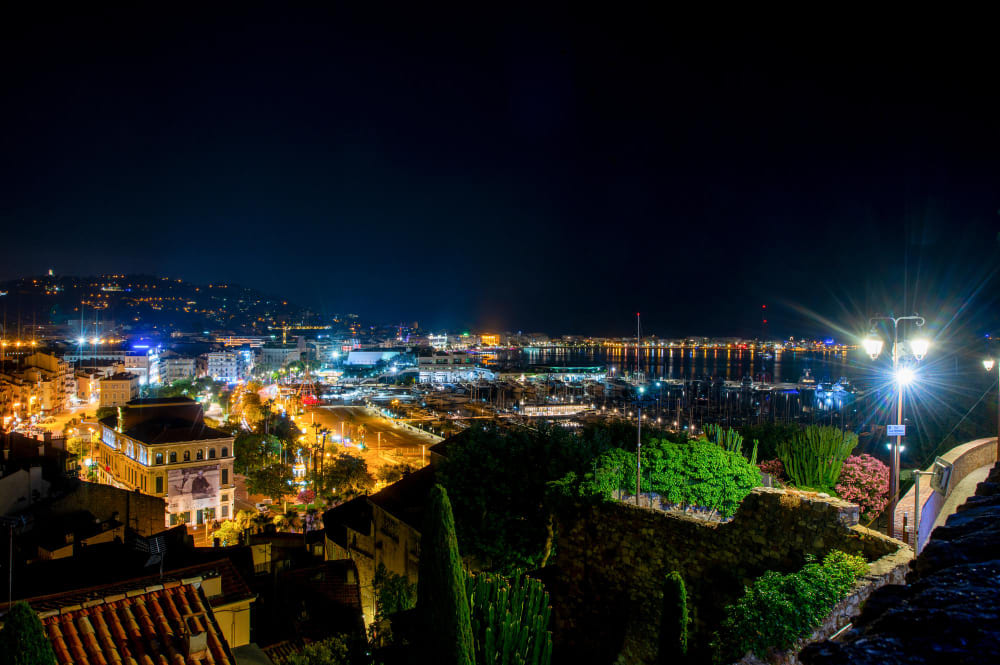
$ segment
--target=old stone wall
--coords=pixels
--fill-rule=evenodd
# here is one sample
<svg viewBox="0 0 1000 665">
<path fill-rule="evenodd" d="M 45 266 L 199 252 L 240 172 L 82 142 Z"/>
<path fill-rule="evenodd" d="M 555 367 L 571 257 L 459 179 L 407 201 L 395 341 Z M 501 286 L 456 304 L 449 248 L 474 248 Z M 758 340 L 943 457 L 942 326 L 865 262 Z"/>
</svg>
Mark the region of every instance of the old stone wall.
<svg viewBox="0 0 1000 665">
<path fill-rule="evenodd" d="M 72 491 L 46 505 L 44 513 L 54 516 L 58 516 L 86 510 L 102 520 L 110 519 L 115 512 L 119 520 L 143 536 L 148 536 L 165 530 L 166 502 L 161 498 L 125 490 L 102 484 L 80 481 Z"/>
<path fill-rule="evenodd" d="M 801 662 L 811 665 L 880 665 L 884 663 L 944 663 L 950 665 L 1000 663 L 1000 464 L 996 464 L 972 497 L 932 533 L 931 539 L 913 564 L 905 585 L 888 585 L 872 594 L 850 631 L 838 641 L 825 641 L 810 645 L 800 653 Z"/>
<path fill-rule="evenodd" d="M 829 638 L 850 625 L 852 620 L 860 613 L 865 601 L 878 589 L 886 585 L 902 583 L 905 579 L 913 553 L 907 546 L 872 563 L 868 575 L 858 581 L 850 594 L 836 605 L 818 628 L 809 636 L 787 651 L 772 653 L 766 658 L 759 658 L 751 654 L 738 661 L 739 665 L 801 665 L 798 654 L 805 645 Z"/>
<path fill-rule="evenodd" d="M 833 548 L 862 555 L 871 562 L 899 552 L 905 545 L 857 525 L 858 506 L 843 501 L 788 491 L 759 488 L 746 498 L 732 521 L 720 524 L 619 503 L 580 506 L 559 516 L 558 547 L 553 570 L 544 575 L 552 596 L 555 641 L 561 662 L 650 663 L 656 659 L 663 580 L 670 571 L 677 570 L 685 579 L 692 616 L 692 649 L 704 653 L 709 639 L 723 617 L 723 608 L 741 595 L 744 587 L 769 569 L 789 572 L 801 568 L 809 554 L 820 558 Z"/>
</svg>

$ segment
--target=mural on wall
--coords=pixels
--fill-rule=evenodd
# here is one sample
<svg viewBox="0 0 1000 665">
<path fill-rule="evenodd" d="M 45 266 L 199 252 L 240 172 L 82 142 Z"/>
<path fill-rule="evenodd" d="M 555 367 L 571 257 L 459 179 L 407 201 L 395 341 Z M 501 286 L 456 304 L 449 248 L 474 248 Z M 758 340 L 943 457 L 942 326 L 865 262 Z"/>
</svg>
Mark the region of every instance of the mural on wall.
<svg viewBox="0 0 1000 665">
<path fill-rule="evenodd" d="M 220 486 L 220 469 L 218 464 L 178 469 L 169 469 L 168 474 L 168 512 L 173 513 L 178 513 L 215 507 L 218 502 L 218 490 Z"/>
</svg>

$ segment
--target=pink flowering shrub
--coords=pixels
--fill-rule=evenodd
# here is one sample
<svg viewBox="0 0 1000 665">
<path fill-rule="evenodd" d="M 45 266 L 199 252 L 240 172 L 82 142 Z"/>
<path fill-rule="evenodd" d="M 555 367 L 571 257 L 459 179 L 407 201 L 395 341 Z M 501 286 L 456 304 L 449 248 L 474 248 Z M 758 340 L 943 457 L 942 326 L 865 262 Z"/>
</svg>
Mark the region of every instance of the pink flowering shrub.
<svg viewBox="0 0 1000 665">
<path fill-rule="evenodd" d="M 778 481 L 783 481 L 787 480 L 783 463 L 780 459 L 775 458 L 775 459 L 763 461 L 758 465 L 762 473 L 768 474 Z"/>
<path fill-rule="evenodd" d="M 312 502 L 315 498 L 315 492 L 310 489 L 303 489 L 298 493 L 297 498 L 299 503 L 304 504 L 308 504 Z"/>
<path fill-rule="evenodd" d="M 879 460 L 867 454 L 851 456 L 844 462 L 838 482 L 835 488 L 840 498 L 860 505 L 862 512 L 862 520 L 872 520 L 883 511 L 888 503 L 889 481 L 889 468 Z"/>
</svg>

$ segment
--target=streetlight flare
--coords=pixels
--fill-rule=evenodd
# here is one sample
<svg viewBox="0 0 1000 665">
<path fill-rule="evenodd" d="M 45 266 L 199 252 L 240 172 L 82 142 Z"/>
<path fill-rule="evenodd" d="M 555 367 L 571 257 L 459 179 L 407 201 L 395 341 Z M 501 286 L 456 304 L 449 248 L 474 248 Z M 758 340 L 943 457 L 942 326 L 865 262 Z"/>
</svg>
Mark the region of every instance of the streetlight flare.
<svg viewBox="0 0 1000 665">
<path fill-rule="evenodd" d="M 883 340 L 870 336 L 863 340 L 863 345 L 866 352 L 873 360 L 877 359 L 883 347 Z"/>
<path fill-rule="evenodd" d="M 995 364 L 994 358 L 983 359 L 982 363 L 984 367 L 987 372 L 992 371 Z"/>
<path fill-rule="evenodd" d="M 919 338 L 914 340 L 910 341 L 910 346 L 913 353 L 917 360 L 922 360 L 929 350 L 930 342 L 925 338 Z"/>
<path fill-rule="evenodd" d="M 906 386 L 913 382 L 915 378 L 915 373 L 913 369 L 909 367 L 900 367 L 895 374 L 896 382 L 901 386 Z"/>
</svg>

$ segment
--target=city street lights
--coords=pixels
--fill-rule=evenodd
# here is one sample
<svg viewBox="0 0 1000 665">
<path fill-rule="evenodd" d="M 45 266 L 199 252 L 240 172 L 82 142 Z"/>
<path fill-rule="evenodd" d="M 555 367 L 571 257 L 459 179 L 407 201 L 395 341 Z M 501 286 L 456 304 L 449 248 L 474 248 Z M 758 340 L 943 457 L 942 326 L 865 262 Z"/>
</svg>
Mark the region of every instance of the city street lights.
<svg viewBox="0 0 1000 665">
<path fill-rule="evenodd" d="M 864 350 L 875 361 L 883 349 L 883 341 L 875 335 L 875 326 L 878 321 L 891 322 L 893 327 L 892 362 L 892 376 L 897 386 L 896 431 L 894 442 L 891 447 L 889 516 L 888 535 L 895 538 L 895 510 L 898 502 L 899 486 L 900 454 L 902 448 L 903 414 L 903 393 L 906 386 L 912 383 L 915 378 L 914 368 L 907 366 L 899 367 L 899 361 L 903 355 L 898 338 L 898 326 L 901 321 L 913 321 L 918 328 L 925 324 L 925 319 L 918 315 L 898 317 L 873 317 L 868 321 L 872 331 L 863 342 Z M 908 342 L 910 353 L 918 362 L 925 357 L 929 349 L 930 343 L 926 338 L 919 338 Z"/>
<path fill-rule="evenodd" d="M 1000 461 L 1000 392 L 998 392 L 998 434 L 996 448 L 996 459 Z M 983 365 L 986 371 L 989 372 L 994 368 L 995 362 L 993 358 L 983 359 Z M 1000 391 L 1000 370 L 998 370 L 998 391 Z"/>
</svg>

